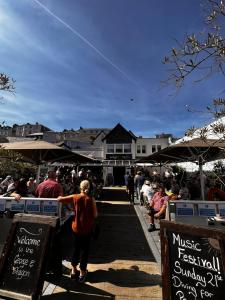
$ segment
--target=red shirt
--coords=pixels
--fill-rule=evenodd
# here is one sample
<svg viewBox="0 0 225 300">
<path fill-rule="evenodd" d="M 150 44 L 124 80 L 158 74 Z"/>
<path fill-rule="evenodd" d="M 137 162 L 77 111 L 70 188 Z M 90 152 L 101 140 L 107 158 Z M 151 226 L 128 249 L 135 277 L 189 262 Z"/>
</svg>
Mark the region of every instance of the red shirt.
<svg viewBox="0 0 225 300">
<path fill-rule="evenodd" d="M 210 188 L 207 194 L 207 200 L 212 201 L 214 201 L 216 196 L 217 199 L 219 196 L 220 200 L 223 200 L 224 202 L 225 196 L 225 192 L 222 190 L 216 187 L 211 187 L 213 188 Z"/>
<path fill-rule="evenodd" d="M 39 184 L 35 192 L 36 196 L 39 198 L 56 198 L 63 195 L 63 189 L 61 185 L 62 184 L 60 184 L 54 180 L 50 179 L 48 179 Z"/>
<path fill-rule="evenodd" d="M 150 202 L 150 206 L 156 211 L 159 212 L 163 205 L 165 205 L 169 200 L 169 196 L 165 195 L 163 195 L 159 192 L 156 192 L 153 196 Z"/>
</svg>

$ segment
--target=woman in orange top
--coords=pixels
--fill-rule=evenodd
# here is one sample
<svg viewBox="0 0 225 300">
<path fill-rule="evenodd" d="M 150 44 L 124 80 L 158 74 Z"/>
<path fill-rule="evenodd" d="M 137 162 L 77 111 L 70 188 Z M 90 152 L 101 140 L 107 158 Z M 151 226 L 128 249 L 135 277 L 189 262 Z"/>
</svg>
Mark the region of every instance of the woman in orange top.
<svg viewBox="0 0 225 300">
<path fill-rule="evenodd" d="M 72 256 L 71 265 L 72 265 L 71 278 L 77 278 L 80 282 L 84 282 L 87 274 L 87 267 L 89 252 L 91 237 L 95 220 L 97 217 L 97 209 L 96 204 L 94 198 L 89 195 L 90 184 L 88 180 L 83 180 L 80 184 L 80 194 L 75 194 L 63 197 L 61 196 L 57 197 L 58 201 L 66 204 L 73 203 L 74 207 L 74 218 L 72 222 L 72 228 L 74 237 L 75 245 L 74 251 Z M 78 271 L 77 266 L 80 261 L 80 272 Z"/>
</svg>

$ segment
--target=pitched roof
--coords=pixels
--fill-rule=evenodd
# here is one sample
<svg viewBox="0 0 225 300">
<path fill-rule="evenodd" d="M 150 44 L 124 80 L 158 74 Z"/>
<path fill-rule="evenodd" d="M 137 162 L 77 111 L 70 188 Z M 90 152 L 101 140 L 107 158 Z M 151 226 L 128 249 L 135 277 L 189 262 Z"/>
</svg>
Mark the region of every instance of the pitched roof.
<svg viewBox="0 0 225 300">
<path fill-rule="evenodd" d="M 125 136 L 125 135 L 130 137 L 131 139 L 136 140 L 136 136 L 130 131 L 126 130 L 119 122 L 102 140 L 103 141 L 110 138 L 118 135 L 119 134 L 123 136 Z"/>
</svg>

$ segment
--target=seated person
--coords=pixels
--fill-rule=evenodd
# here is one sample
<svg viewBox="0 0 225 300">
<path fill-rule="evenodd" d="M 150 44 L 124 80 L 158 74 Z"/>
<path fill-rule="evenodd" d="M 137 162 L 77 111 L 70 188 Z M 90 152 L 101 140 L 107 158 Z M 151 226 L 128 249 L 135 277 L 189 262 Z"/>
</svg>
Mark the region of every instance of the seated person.
<svg viewBox="0 0 225 300">
<path fill-rule="evenodd" d="M 160 185 L 158 189 L 158 192 L 155 193 L 150 202 L 150 209 L 149 213 L 150 219 L 150 225 L 148 229 L 149 232 L 156 230 L 155 224 L 154 223 L 155 219 L 161 219 L 165 218 L 166 207 L 168 200 L 169 202 L 169 197 L 170 196 L 166 195 L 164 186 Z"/>
<path fill-rule="evenodd" d="M 208 191 L 207 196 L 207 200 L 212 201 L 225 201 L 225 193 L 220 187 L 220 183 L 218 182 L 214 182 L 216 183 L 212 183 L 211 186 Z"/>
<path fill-rule="evenodd" d="M 25 178 L 21 178 L 18 180 L 14 180 L 14 184 L 7 190 L 7 195 L 5 193 L 5 197 L 6 196 L 11 196 L 15 198 L 15 200 L 20 200 L 21 197 L 28 197 L 28 192 L 27 183 Z"/>
</svg>

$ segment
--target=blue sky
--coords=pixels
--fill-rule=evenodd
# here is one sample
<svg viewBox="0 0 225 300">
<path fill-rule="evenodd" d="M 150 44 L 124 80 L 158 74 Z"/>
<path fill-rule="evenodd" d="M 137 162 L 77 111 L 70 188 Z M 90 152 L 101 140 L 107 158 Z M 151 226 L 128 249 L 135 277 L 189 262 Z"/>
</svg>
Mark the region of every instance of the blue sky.
<svg viewBox="0 0 225 300">
<path fill-rule="evenodd" d="M 0 41 L 1 71 L 13 77 L 16 81 L 16 95 L 4 94 L 4 102 L 1 106 L 1 114 L 0 121 L 5 121 L 7 125 L 39 122 L 58 132 L 66 128 L 93 127 L 112 128 L 119 122 L 137 135 L 150 136 L 164 132 L 179 137 L 183 135 L 186 129 L 194 125 L 198 127 L 211 120 L 205 115 L 187 112 L 185 105 L 190 105 L 201 110 L 216 97 L 220 97 L 224 86 L 224 79 L 217 75 L 196 84 L 192 76 L 178 94 L 172 87 L 162 87 L 161 82 L 169 76 L 162 60 L 176 44 L 174 39 L 183 40 L 184 34 L 201 31 L 204 27 L 202 19 L 201 1 L 195 0 L 43 0 L 0 0 Z"/>
</svg>

